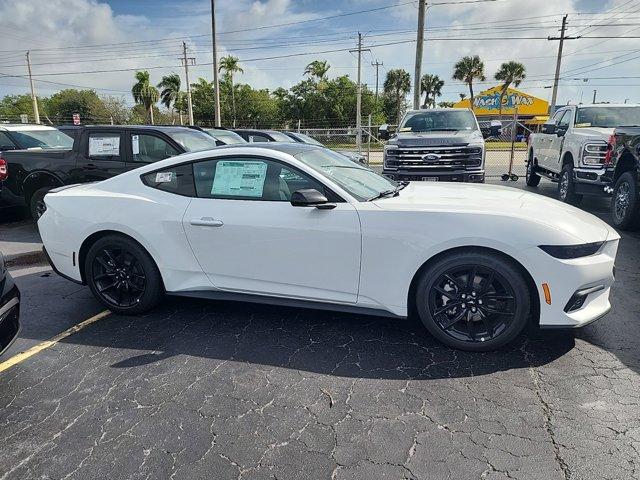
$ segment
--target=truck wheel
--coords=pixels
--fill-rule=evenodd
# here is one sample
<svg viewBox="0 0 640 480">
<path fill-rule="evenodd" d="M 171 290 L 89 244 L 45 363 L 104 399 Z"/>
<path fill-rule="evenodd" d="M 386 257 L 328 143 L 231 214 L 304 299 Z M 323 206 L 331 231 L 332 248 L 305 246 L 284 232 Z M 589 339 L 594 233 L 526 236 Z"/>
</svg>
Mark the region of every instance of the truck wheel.
<svg viewBox="0 0 640 480">
<path fill-rule="evenodd" d="M 632 172 L 624 172 L 618 179 L 615 186 L 611 203 L 611 208 L 614 226 L 622 230 L 635 230 L 640 228 L 640 194 L 637 181 Z"/>
<path fill-rule="evenodd" d="M 29 204 L 29 208 L 31 217 L 37 221 L 44 213 L 46 209 L 46 206 L 44 202 L 44 197 L 51 189 L 51 187 L 45 187 L 35 191 L 31 197 Z"/>
<path fill-rule="evenodd" d="M 565 163 L 562 168 L 558 184 L 558 196 L 561 201 L 573 205 L 577 205 L 582 201 L 583 195 L 575 193 L 575 182 L 573 176 L 573 165 L 570 163 Z"/>
<path fill-rule="evenodd" d="M 537 187 L 540 182 L 541 178 L 535 171 L 535 166 L 533 158 L 530 158 L 527 163 L 526 176 L 526 186 Z"/>
</svg>

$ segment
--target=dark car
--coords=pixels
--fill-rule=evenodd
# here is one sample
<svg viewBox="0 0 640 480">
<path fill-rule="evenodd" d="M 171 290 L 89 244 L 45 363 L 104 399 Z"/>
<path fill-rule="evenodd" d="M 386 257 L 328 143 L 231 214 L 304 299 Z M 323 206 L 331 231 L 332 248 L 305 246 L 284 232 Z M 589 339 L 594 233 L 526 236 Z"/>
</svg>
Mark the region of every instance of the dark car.
<svg viewBox="0 0 640 480">
<path fill-rule="evenodd" d="M 56 148 L 63 149 L 71 147 L 73 140 L 67 135 L 54 127 L 34 124 L 0 124 L 0 151 L 28 149 Z"/>
<path fill-rule="evenodd" d="M 7 349 L 16 338 L 20 328 L 19 319 L 20 295 L 19 291 L 5 265 L 4 258 L 0 251 L 0 355 Z"/>
<path fill-rule="evenodd" d="M 221 128 L 203 128 L 203 131 L 212 136 L 216 140 L 219 145 L 227 145 L 247 143 L 245 139 L 233 131 L 227 129 Z"/>
<path fill-rule="evenodd" d="M 49 190 L 66 185 L 100 181 L 153 162 L 184 153 L 217 148 L 216 140 L 206 133 L 197 129 L 178 126 L 114 126 L 98 126 L 62 127 L 73 136 L 72 145 L 67 148 L 4 151 L 0 153 L 0 212 L 4 207 L 26 206 L 33 217 L 38 218 L 44 205 L 43 198 Z"/>
</svg>

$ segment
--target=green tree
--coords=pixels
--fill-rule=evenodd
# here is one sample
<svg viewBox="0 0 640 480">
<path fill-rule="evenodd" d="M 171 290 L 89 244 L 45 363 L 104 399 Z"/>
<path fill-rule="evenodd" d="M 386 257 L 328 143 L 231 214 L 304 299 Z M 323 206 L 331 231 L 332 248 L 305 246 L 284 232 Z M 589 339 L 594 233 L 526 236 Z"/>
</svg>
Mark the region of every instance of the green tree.
<svg viewBox="0 0 640 480">
<path fill-rule="evenodd" d="M 162 77 L 161 81 L 157 86 L 160 90 L 160 102 L 168 109 L 174 111 L 178 111 L 180 118 L 180 124 L 183 125 L 182 114 L 176 107 L 176 103 L 178 102 L 182 92 L 180 90 L 181 84 L 181 80 L 178 74 L 173 73 Z"/>
<path fill-rule="evenodd" d="M 79 114 L 82 122 L 87 123 L 109 123 L 110 117 L 108 112 L 105 107 L 104 103 L 94 90 L 63 89 L 42 102 L 45 117 L 54 123 L 70 123 L 74 113 Z"/>
<path fill-rule="evenodd" d="M 402 117 L 403 111 L 406 106 L 406 96 L 409 92 L 411 88 L 411 79 L 409 73 L 402 69 L 392 69 L 387 72 L 383 87 L 385 95 L 388 101 L 388 105 L 393 105 L 395 108 L 394 112 L 395 121 L 399 124 Z"/>
<path fill-rule="evenodd" d="M 443 101 L 438 103 L 438 107 L 443 108 L 453 108 L 454 106 L 454 102 L 447 101 Z"/>
<path fill-rule="evenodd" d="M 240 67 L 238 58 L 230 55 L 220 58 L 220 64 L 219 71 L 225 71 L 225 75 L 228 76 L 230 86 L 232 106 L 232 112 L 233 126 L 236 127 L 236 110 L 235 97 L 234 78 L 234 74 L 239 73 L 244 73 L 243 69 Z"/>
<path fill-rule="evenodd" d="M 199 77 L 196 82 L 191 84 L 192 104 L 194 118 L 194 122 L 204 124 L 213 125 L 213 120 L 215 104 L 215 99 L 213 82 L 208 82 L 205 78 Z"/>
<path fill-rule="evenodd" d="M 495 80 L 502 82 L 499 101 L 499 115 L 502 119 L 503 99 L 512 83 L 517 88 L 526 77 L 526 71 L 525 67 L 522 63 L 514 61 L 511 61 L 502 63 L 500 67 L 494 76 Z"/>
<path fill-rule="evenodd" d="M 453 79 L 461 81 L 468 85 L 470 97 L 470 106 L 473 111 L 474 108 L 474 98 L 473 83 L 475 80 L 484 81 L 486 78 L 484 74 L 484 65 L 479 56 L 475 55 L 476 56 L 465 56 L 456 63 L 454 67 Z"/>
<path fill-rule="evenodd" d="M 326 80 L 326 75 L 330 67 L 327 61 L 316 60 L 311 62 L 305 67 L 304 74 L 310 76 L 312 79 L 313 77 L 317 78 L 318 82 Z"/>
<path fill-rule="evenodd" d="M 103 105 L 103 109 L 108 117 L 108 122 L 113 121 L 113 123 L 118 125 L 130 123 L 132 113 L 124 98 L 125 97 L 105 96 L 101 96 L 100 99 Z"/>
<path fill-rule="evenodd" d="M 160 94 L 157 88 L 151 85 L 150 80 L 150 76 L 148 71 L 136 71 L 135 76 L 136 82 L 132 88 L 132 93 L 134 101 L 138 104 L 143 105 L 148 113 L 149 120 L 151 124 L 154 124 L 154 114 L 153 105 L 159 101 Z"/>
<path fill-rule="evenodd" d="M 436 101 L 436 97 L 441 96 L 441 90 L 445 82 L 438 77 L 438 75 L 424 74 L 421 79 L 420 88 L 421 94 L 425 94 L 425 98 L 422 107 L 424 108 L 431 107 L 431 108 L 435 107 Z"/>
<path fill-rule="evenodd" d="M 0 120 L 5 120 L 13 122 L 20 121 L 20 115 L 25 114 L 33 121 L 33 111 L 31 97 L 29 94 L 24 94 L 20 95 L 8 95 L 3 97 L 0 101 Z M 41 98 L 38 99 L 40 108 L 44 106 Z"/>
</svg>

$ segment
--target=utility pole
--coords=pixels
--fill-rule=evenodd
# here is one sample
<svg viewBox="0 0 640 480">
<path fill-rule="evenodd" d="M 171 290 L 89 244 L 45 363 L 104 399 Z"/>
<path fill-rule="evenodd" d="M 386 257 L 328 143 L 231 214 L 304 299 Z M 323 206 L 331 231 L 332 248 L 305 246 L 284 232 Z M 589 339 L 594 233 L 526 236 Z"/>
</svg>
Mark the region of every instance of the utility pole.
<svg viewBox="0 0 640 480">
<path fill-rule="evenodd" d="M 185 69 L 185 76 L 187 91 L 188 113 L 188 119 L 189 125 L 194 125 L 192 100 L 190 83 L 189 78 L 189 65 L 195 65 L 195 57 L 187 57 L 187 47 L 185 42 L 183 42 L 183 56 L 181 59 Z"/>
<path fill-rule="evenodd" d="M 562 19 L 562 23 L 560 37 L 548 37 L 548 40 L 559 40 L 559 44 L 557 58 L 554 80 L 551 103 L 550 108 L 550 114 L 553 114 L 556 106 L 557 94 L 560 72 L 562 57 L 563 46 L 564 40 L 572 40 L 580 37 L 566 37 L 565 34 L 568 16 L 566 13 Z"/>
<path fill-rule="evenodd" d="M 213 64 L 213 73 L 215 97 L 215 126 L 220 128 L 221 124 L 220 96 L 219 92 L 218 65 L 217 55 L 216 38 L 215 13 L 215 0 L 211 0 L 211 13 L 212 35 Z"/>
<path fill-rule="evenodd" d="M 593 98 L 592 103 L 594 104 L 596 103 L 596 99 L 597 91 L 595 88 L 593 91 Z"/>
<path fill-rule="evenodd" d="M 361 152 L 362 142 L 361 110 L 362 95 L 361 74 L 361 59 L 363 51 L 371 51 L 368 49 L 362 49 L 362 34 L 358 31 L 358 41 L 356 50 L 350 50 L 350 52 L 358 52 L 357 73 L 357 91 L 356 114 L 356 143 L 358 152 Z"/>
<path fill-rule="evenodd" d="M 383 62 L 379 62 L 377 59 L 376 61 L 371 63 L 372 66 L 375 66 L 376 70 L 376 82 L 375 95 L 375 99 L 376 105 L 378 100 L 379 82 L 379 66 L 383 66 Z"/>
<path fill-rule="evenodd" d="M 32 76 L 31 66 L 30 59 L 30 53 L 28 50 L 26 53 L 26 58 L 27 62 L 30 85 L 32 104 L 34 115 L 35 123 L 40 125 L 40 120 L 38 107 L 37 98 L 35 92 L 34 84 Z"/>
<path fill-rule="evenodd" d="M 413 109 L 415 110 L 419 109 L 420 103 L 420 99 L 421 71 L 423 51 L 426 4 L 426 0 L 419 0 L 418 11 L 418 17 L 417 38 L 415 62 L 414 81 Z"/>
</svg>

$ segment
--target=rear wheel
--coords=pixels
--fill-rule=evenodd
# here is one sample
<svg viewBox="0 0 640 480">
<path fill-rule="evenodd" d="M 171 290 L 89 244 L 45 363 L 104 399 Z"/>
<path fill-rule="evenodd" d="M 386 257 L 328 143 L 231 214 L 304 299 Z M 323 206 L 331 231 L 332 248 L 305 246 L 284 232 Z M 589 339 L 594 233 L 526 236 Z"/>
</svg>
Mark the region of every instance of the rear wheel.
<svg viewBox="0 0 640 480">
<path fill-rule="evenodd" d="M 90 288 L 97 299 L 113 312 L 128 314 L 136 314 L 144 312 L 156 306 L 162 298 L 164 293 L 161 276 L 155 263 L 146 250 L 130 238 L 117 235 L 108 235 L 97 240 L 88 251 L 85 261 L 85 277 Z"/>
<path fill-rule="evenodd" d="M 535 171 L 535 163 L 534 158 L 530 157 L 527 163 L 526 176 L 526 186 L 536 187 L 540 183 L 541 177 Z"/>
<path fill-rule="evenodd" d="M 470 252 L 448 255 L 438 260 L 423 273 L 418 283 L 416 294 L 416 304 L 420 319 L 429 332 L 440 341 L 448 346 L 459 349 L 473 351 L 486 351 L 495 349 L 505 345 L 515 339 L 522 331 L 526 325 L 530 310 L 530 294 L 525 280 L 520 270 L 509 261 L 498 255 L 485 252 Z"/>
<path fill-rule="evenodd" d="M 35 191 L 32 195 L 29 202 L 29 210 L 30 214 L 33 219 L 38 220 L 46 210 L 46 206 L 44 202 L 44 198 L 46 194 L 50 191 L 52 187 L 45 187 Z"/>
<path fill-rule="evenodd" d="M 611 208 L 614 226 L 623 230 L 634 230 L 640 228 L 640 194 L 637 181 L 632 172 L 624 172 L 618 179 L 615 185 L 611 204 Z"/>
<path fill-rule="evenodd" d="M 570 163 L 565 163 L 562 168 L 558 184 L 558 196 L 561 201 L 573 205 L 577 205 L 583 200 L 583 195 L 575 193 L 575 183 L 573 173 L 573 165 Z"/>
</svg>

